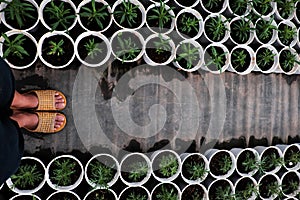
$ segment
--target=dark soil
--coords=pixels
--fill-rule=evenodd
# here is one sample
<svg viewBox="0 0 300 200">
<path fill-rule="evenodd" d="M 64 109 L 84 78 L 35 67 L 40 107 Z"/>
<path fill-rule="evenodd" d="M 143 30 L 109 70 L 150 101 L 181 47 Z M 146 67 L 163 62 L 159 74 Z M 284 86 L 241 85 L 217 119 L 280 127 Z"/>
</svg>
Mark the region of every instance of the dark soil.
<svg viewBox="0 0 300 200">
<path fill-rule="evenodd" d="M 166 156 L 172 155 L 175 156 L 175 155 L 169 152 L 163 152 L 156 156 L 152 163 L 152 169 L 153 169 L 156 176 L 162 178 L 169 178 L 168 176 L 164 176 L 160 171 L 159 168 L 159 164 L 160 164 L 163 157 Z"/>
<path fill-rule="evenodd" d="M 100 18 L 100 20 L 102 24 L 103 27 L 102 28 L 100 27 L 95 19 L 88 20 L 88 18 L 86 17 L 82 17 L 79 15 L 81 21 L 84 26 L 88 29 L 92 31 L 101 31 L 105 29 L 109 24 L 111 18 L 111 14 L 109 12 L 107 8 L 103 12 L 103 13 L 107 13 L 107 15 L 105 18 L 105 19 Z M 92 10 L 92 3 L 90 2 L 81 7 L 80 12 L 85 12 L 85 10 L 81 8 L 83 8 L 84 7 Z M 101 8 L 105 6 L 104 4 L 99 2 L 95 2 L 95 4 L 96 10 L 100 10 Z"/>
<path fill-rule="evenodd" d="M 87 200 L 97 200 L 102 198 L 103 199 L 110 200 L 114 200 L 115 198 L 113 194 L 113 193 L 108 190 L 104 189 L 100 189 L 96 190 L 91 193 L 90 194 L 86 199 Z"/>
<path fill-rule="evenodd" d="M 194 154 L 196 155 L 192 155 L 185 159 L 184 163 L 182 165 L 182 175 L 186 178 L 190 180 L 196 180 L 194 179 L 196 178 L 192 179 L 192 173 L 191 175 L 188 171 L 188 165 L 195 163 L 200 164 L 198 165 L 203 165 L 205 168 L 205 163 L 202 157 L 201 156 Z"/>
<path fill-rule="evenodd" d="M 140 197 L 145 197 L 145 199 L 150 199 L 150 197 L 149 197 L 147 192 L 141 187 L 128 187 L 130 188 L 126 189 L 119 198 L 119 200 L 128 200 L 129 195 L 133 194 L 138 195 L 142 196 Z"/>
<path fill-rule="evenodd" d="M 188 0 L 190 1 L 184 0 L 177 0 L 178 3 L 184 6 L 189 7 L 193 5 L 196 1 L 197 0 Z"/>
<path fill-rule="evenodd" d="M 249 40 L 250 34 L 250 30 L 248 30 L 246 34 L 248 35 L 243 39 L 244 38 L 239 38 L 238 34 L 239 35 L 241 35 L 243 30 L 241 30 L 234 27 L 236 27 L 242 22 L 241 18 L 240 20 L 233 21 L 230 25 L 230 30 L 231 30 L 230 34 L 232 39 L 237 43 L 239 44 L 243 44 Z M 250 29 L 250 25 L 249 23 L 247 27 Z"/>
<path fill-rule="evenodd" d="M 151 20 L 149 18 L 148 20 L 149 16 L 156 15 L 158 14 L 154 12 L 153 9 L 157 8 L 155 7 L 151 9 L 147 12 L 146 19 L 149 27 L 150 27 L 156 31 L 162 33 L 163 33 L 167 32 L 171 27 L 172 23 L 172 19 L 169 19 L 163 26 L 161 31 L 159 25 L 159 21 L 155 19 Z M 175 16 L 174 17 L 175 19 Z"/>
<path fill-rule="evenodd" d="M 300 181 L 299 178 L 295 172 L 291 171 L 287 173 L 282 180 L 282 190 L 283 190 L 285 194 L 291 194 L 295 191 L 290 187 L 292 182 L 295 183 L 297 183 L 298 187 L 300 185 Z"/>
<path fill-rule="evenodd" d="M 245 191 L 250 184 L 252 189 L 253 188 L 255 187 L 255 186 L 253 182 L 250 178 L 246 177 L 244 177 L 244 178 L 240 180 L 236 186 L 235 191 L 236 195 L 237 194 L 241 192 L 242 194 L 244 190 Z M 250 196 L 252 195 L 248 196 L 248 198 L 252 197 Z"/>
<path fill-rule="evenodd" d="M 122 26 L 126 28 L 136 28 L 140 26 L 142 22 L 142 14 L 141 12 L 137 7 L 136 10 L 137 17 L 134 18 L 134 22 L 131 21 L 129 24 L 127 21 L 127 15 L 125 21 L 121 23 L 121 17 L 123 16 L 118 15 L 114 15 L 115 20 Z M 123 4 L 119 4 L 115 9 L 114 12 L 119 11 L 124 11 L 125 9 L 124 5 Z M 133 6 L 135 6 L 134 3 Z"/>
<path fill-rule="evenodd" d="M 61 193 L 57 193 L 50 198 L 48 199 L 51 200 L 65 200 L 63 199 L 72 200 L 78 200 L 77 197 L 75 197 L 72 193 L 64 192 L 59 192 Z"/>
<path fill-rule="evenodd" d="M 287 52 L 291 50 L 286 49 L 288 50 L 284 50 L 280 53 L 279 58 L 279 62 L 281 66 L 283 66 L 283 64 L 282 64 L 284 60 L 288 60 L 287 59 L 286 53 L 283 52 Z M 288 72 L 290 72 L 293 68 L 295 64 L 295 63 L 292 65 L 287 66 L 289 67 L 283 68 L 285 67 L 281 67 L 283 71 Z"/>
<path fill-rule="evenodd" d="M 286 46 L 289 46 L 293 40 L 294 38 L 294 37 L 286 41 L 283 41 L 281 38 L 284 36 L 280 36 L 283 34 L 279 31 L 278 32 L 278 37 L 282 43 L 283 44 Z M 285 24 L 281 24 L 278 26 L 278 30 L 284 30 L 286 28 L 291 29 L 291 26 L 289 26 Z"/>
<path fill-rule="evenodd" d="M 251 58 L 247 50 L 240 48 L 238 48 L 234 50 L 231 54 L 231 62 L 234 69 L 239 72 L 243 72 L 246 71 L 249 66 L 251 62 Z M 236 65 L 239 64 L 238 61 L 236 61 L 234 60 L 238 58 L 233 54 L 236 53 L 241 52 L 239 51 L 244 51 L 244 54 L 246 54 L 246 58 L 243 60 L 246 61 L 242 66 L 240 65 Z"/>
<path fill-rule="evenodd" d="M 67 158 L 63 157 L 56 160 L 59 161 L 61 163 L 65 161 L 69 160 L 69 163 L 75 163 L 75 166 L 70 170 L 73 172 L 74 172 L 70 177 L 71 183 L 67 185 L 59 185 L 60 186 L 67 186 L 75 184 L 75 183 L 79 178 L 82 171 L 80 165 L 74 160 L 70 158 Z M 49 170 L 49 177 L 51 181 L 53 184 L 58 185 L 57 181 L 52 178 L 56 175 L 54 175 L 54 170 L 59 169 L 55 161 L 54 161 L 50 167 Z"/>
<path fill-rule="evenodd" d="M 299 149 L 295 146 L 289 146 L 284 155 L 284 160 L 285 166 L 289 167 L 287 168 L 292 168 L 296 166 L 298 164 L 296 163 L 291 163 L 287 161 L 291 159 L 290 158 L 293 154 L 298 153 L 299 153 Z"/>
<path fill-rule="evenodd" d="M 204 60 L 205 58 L 205 64 L 207 64 L 211 62 L 213 58 L 212 57 L 213 53 L 212 55 L 212 47 L 211 47 L 207 49 L 205 53 Z M 222 62 L 223 63 L 222 68 L 225 64 L 226 60 L 226 56 L 224 53 L 223 49 L 221 47 L 215 46 L 214 45 L 215 50 L 216 50 L 218 55 L 221 55 L 222 55 Z M 213 71 L 216 71 L 221 70 L 213 63 L 209 65 L 207 65 L 207 68 Z M 224 54 L 223 56 L 222 54 Z"/>
<path fill-rule="evenodd" d="M 276 158 L 279 158 L 280 156 L 277 150 L 273 148 L 268 148 L 270 149 L 265 150 L 263 154 L 261 155 L 261 159 L 266 159 L 267 163 L 266 164 L 266 170 L 265 168 L 266 172 L 268 172 L 273 170 L 277 167 L 275 166 L 270 163 L 271 159 L 271 157 L 274 153 L 276 156 Z"/>
<path fill-rule="evenodd" d="M 298 3 L 296 9 L 296 15 L 299 20 L 300 20 L 300 3 Z"/>
<path fill-rule="evenodd" d="M 227 172 L 223 173 L 220 169 L 222 166 L 223 165 L 222 158 L 230 156 L 227 152 L 221 151 L 222 152 L 217 152 L 211 159 L 209 166 L 210 172 L 215 175 L 217 176 L 221 175 L 225 175 Z"/>
<path fill-rule="evenodd" d="M 146 176 L 146 175 L 140 177 L 136 180 L 133 180 L 133 179 L 128 176 L 130 176 L 130 172 L 135 168 L 131 167 L 135 164 L 140 162 L 141 163 L 147 164 L 145 160 L 142 156 L 138 155 L 134 155 L 126 158 L 127 159 L 123 161 L 121 168 L 121 174 L 125 181 L 126 180 L 128 182 L 139 182 L 143 180 Z"/>
<path fill-rule="evenodd" d="M 272 11 L 272 6 L 270 2 L 269 3 L 263 6 L 262 4 L 258 4 L 254 5 L 253 6 L 257 12 L 263 15 L 266 15 Z M 267 8 L 265 11 L 265 7 L 267 6 Z"/>
<path fill-rule="evenodd" d="M 210 0 L 202 0 L 203 6 L 209 11 L 213 13 L 218 13 L 223 7 L 224 1 L 223 1 L 217 4 L 219 5 L 216 6 L 212 6 L 214 7 L 210 8 L 206 5 Z"/>
<path fill-rule="evenodd" d="M 24 55 L 23 54 L 23 59 L 20 59 L 18 56 L 10 54 L 6 59 L 11 63 L 16 66 L 21 67 L 27 65 L 33 61 L 35 57 L 37 50 L 35 43 L 29 38 L 25 35 L 24 36 L 25 40 L 22 45 L 22 46 L 29 55 L 30 56 Z M 9 38 L 12 42 L 18 35 L 16 34 L 14 35 L 9 36 Z M 5 52 L 8 48 L 5 44 L 7 43 L 4 43 L 3 48 L 3 52 Z"/>
<path fill-rule="evenodd" d="M 199 30 L 200 32 L 200 26 L 198 21 L 198 31 L 193 28 L 192 28 L 190 32 L 181 30 L 180 26 L 181 27 L 185 27 L 186 25 L 187 24 L 181 22 L 188 18 L 198 20 L 192 13 L 185 12 L 187 13 L 182 13 L 182 14 L 178 16 L 176 26 L 177 24 L 178 31 L 180 31 L 180 33 L 186 37 L 187 37 L 187 36 L 191 38 L 195 37 L 198 33 Z M 185 15 L 185 19 L 184 17 Z"/>
<path fill-rule="evenodd" d="M 219 180 L 215 182 L 214 183 L 210 188 L 209 192 L 208 193 L 209 199 L 213 199 L 215 200 L 223 197 L 217 197 L 217 195 L 215 194 L 217 194 L 216 190 L 217 192 L 217 188 L 221 187 L 223 191 L 225 191 L 223 190 L 227 187 L 230 187 L 229 183 L 227 182 L 229 181 L 223 180 Z M 230 191 L 232 192 L 231 189 Z"/>
<path fill-rule="evenodd" d="M 92 64 L 96 64 L 101 62 L 105 59 L 108 50 L 106 45 L 104 41 L 100 38 L 96 36 L 90 35 L 92 36 L 88 36 L 80 40 L 80 41 L 78 45 L 78 51 L 80 58 L 88 63 Z M 102 49 L 102 53 L 98 52 L 97 51 L 97 56 L 93 58 L 92 57 L 88 55 L 88 52 L 84 45 L 89 43 L 89 40 L 94 40 L 95 43 L 98 48 Z"/>
<path fill-rule="evenodd" d="M 148 56 L 153 62 L 158 63 L 163 63 L 167 61 L 170 58 L 171 54 L 171 53 L 172 52 L 163 50 L 162 52 L 158 53 L 157 53 L 155 48 L 154 42 L 158 42 L 161 40 L 158 38 L 153 38 L 147 42 L 146 51 L 146 52 Z"/>
<path fill-rule="evenodd" d="M 209 26 L 207 25 L 212 23 L 212 19 L 218 20 L 216 19 L 219 17 L 213 17 L 211 18 L 210 18 L 206 21 L 204 26 L 205 32 L 208 38 L 215 42 L 218 42 L 222 40 L 225 36 L 226 30 L 222 33 L 223 34 L 219 36 L 219 39 L 214 40 L 213 37 L 213 32 L 209 31 L 208 27 Z M 224 23 L 223 26 L 225 26 Z M 225 27 L 224 28 L 225 30 Z"/>
<path fill-rule="evenodd" d="M 277 183 L 277 182 L 276 178 L 272 175 L 265 175 L 267 176 L 263 177 L 260 183 L 259 188 L 259 193 L 261 197 L 265 198 L 269 198 L 270 196 L 268 194 L 268 185 L 275 183 Z"/>
<path fill-rule="evenodd" d="M 182 198 L 180 199 L 185 200 L 193 200 L 204 199 L 205 195 L 203 188 L 199 185 L 195 184 L 196 185 L 191 185 L 186 188 L 183 192 L 182 194 Z"/>
<path fill-rule="evenodd" d="M 270 69 L 273 65 L 274 64 L 274 60 L 273 62 L 270 62 L 263 66 L 257 65 L 262 71 L 266 71 Z M 262 55 L 267 51 L 272 51 L 267 48 L 262 48 L 258 50 L 257 55 L 258 55 Z M 259 59 L 258 56 L 257 56 L 256 60 L 257 58 L 257 60 Z"/>
<path fill-rule="evenodd" d="M 51 5 L 50 1 L 44 8 L 43 13 L 43 17 L 46 24 L 53 29 L 53 25 L 51 25 L 55 23 L 59 20 L 55 18 L 54 19 L 50 18 L 53 16 L 51 13 L 47 12 L 45 12 L 46 8 L 52 8 Z M 68 3 L 63 1 L 55 0 L 53 1 L 54 5 L 59 6 L 62 2 L 64 6 L 64 10 L 68 10 L 69 8 L 70 13 L 64 17 L 77 14 L 75 12 L 75 11 L 72 6 Z M 67 19 L 65 25 L 69 28 L 74 22 L 75 18 L 70 18 L 72 19 Z M 54 30 L 61 31 L 67 30 L 61 25 L 61 24 Z"/>
<path fill-rule="evenodd" d="M 165 192 L 166 190 L 169 194 L 173 192 L 173 194 L 177 194 L 178 191 L 177 190 L 172 184 L 168 183 L 164 183 L 162 184 L 156 188 L 155 189 L 153 192 L 151 198 L 152 196 L 151 200 L 162 200 L 162 199 L 157 197 L 158 194 L 162 194 L 163 192 L 162 193 L 162 188 L 165 188 Z"/>
<path fill-rule="evenodd" d="M 246 160 L 246 155 L 249 154 L 251 159 L 255 159 L 255 156 L 252 151 L 246 150 L 244 151 L 240 154 L 236 163 L 237 163 L 237 167 L 239 171 L 239 172 L 244 173 L 248 173 L 252 171 L 248 169 L 247 171 L 245 167 L 242 163 Z"/>
<path fill-rule="evenodd" d="M 46 61 L 55 66 L 60 66 L 64 65 L 69 62 L 69 61 L 72 57 L 74 53 L 74 47 L 72 43 L 69 39 L 62 35 L 56 35 L 45 39 L 43 44 L 42 45 L 42 51 L 43 57 Z M 50 55 L 46 54 L 50 51 L 49 42 L 52 41 L 56 43 L 56 44 L 63 39 L 64 43 L 62 46 L 62 49 L 63 47 L 65 53 L 64 54 L 60 56 L 54 55 Z"/>
</svg>

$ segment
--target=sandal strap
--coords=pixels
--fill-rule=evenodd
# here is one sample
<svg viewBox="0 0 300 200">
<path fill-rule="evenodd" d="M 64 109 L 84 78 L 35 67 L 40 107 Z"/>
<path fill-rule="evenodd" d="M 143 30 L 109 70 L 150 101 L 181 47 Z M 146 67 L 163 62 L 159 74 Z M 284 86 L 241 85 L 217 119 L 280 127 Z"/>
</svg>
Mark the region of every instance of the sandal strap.
<svg viewBox="0 0 300 200">
<path fill-rule="evenodd" d="M 31 132 L 49 133 L 53 133 L 58 132 L 63 129 L 66 123 L 66 121 L 64 121 L 64 124 L 58 129 L 56 131 L 54 127 L 55 123 L 55 119 L 58 113 L 59 114 L 61 113 L 49 112 L 36 112 L 37 116 L 38 114 L 39 122 L 35 130 L 30 130 L 26 129 Z"/>
<path fill-rule="evenodd" d="M 34 90 L 29 92 L 30 93 L 35 93 L 38 99 L 38 106 L 36 110 L 39 111 L 59 110 L 62 110 L 60 109 L 56 109 L 55 100 L 55 94 L 58 93 L 63 97 L 65 103 L 66 103 L 66 99 L 64 95 L 60 92 L 55 90 Z"/>
</svg>

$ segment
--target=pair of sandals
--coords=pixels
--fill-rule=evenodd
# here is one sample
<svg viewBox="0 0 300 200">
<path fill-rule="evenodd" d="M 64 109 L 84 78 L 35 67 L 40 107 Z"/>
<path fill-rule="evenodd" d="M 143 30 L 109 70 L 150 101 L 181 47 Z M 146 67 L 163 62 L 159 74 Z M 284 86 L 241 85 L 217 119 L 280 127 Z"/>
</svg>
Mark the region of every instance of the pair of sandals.
<svg viewBox="0 0 300 200">
<path fill-rule="evenodd" d="M 64 100 L 65 106 L 67 102 L 65 95 L 59 91 L 55 90 L 33 90 L 29 92 L 28 93 L 37 95 L 38 101 L 38 107 L 34 109 L 36 115 L 37 114 L 39 120 L 37 126 L 34 130 L 30 129 L 25 129 L 31 132 L 44 133 L 55 133 L 60 131 L 65 127 L 66 123 L 66 119 L 65 115 L 56 111 L 60 111 L 64 109 L 66 107 L 60 108 L 62 109 L 57 109 L 55 103 L 56 102 L 55 98 L 55 94 L 58 93 Z M 65 120 L 64 120 L 62 125 L 58 128 L 54 128 L 55 124 L 56 116 L 59 115 L 63 116 Z"/>
</svg>

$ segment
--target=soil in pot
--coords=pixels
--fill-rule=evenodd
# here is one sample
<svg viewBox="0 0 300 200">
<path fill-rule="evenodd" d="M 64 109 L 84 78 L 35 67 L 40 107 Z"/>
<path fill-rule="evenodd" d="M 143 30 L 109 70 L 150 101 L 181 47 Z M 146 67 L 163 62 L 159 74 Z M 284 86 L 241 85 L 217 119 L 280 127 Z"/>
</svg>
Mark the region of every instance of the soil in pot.
<svg viewBox="0 0 300 200">
<path fill-rule="evenodd" d="M 215 16 L 210 18 L 205 22 L 204 29 L 205 27 L 205 32 L 208 38 L 213 41 L 216 42 L 218 42 L 222 40 L 225 36 L 227 30 L 224 24 L 226 22 L 221 22 L 220 20 L 222 19 L 221 16 Z M 218 26 L 218 29 L 216 29 L 216 26 Z M 217 34 L 219 35 L 214 35 L 214 33 Z M 218 31 L 218 32 L 215 31 L 219 30 Z M 221 23 L 223 24 L 218 24 Z"/>
<path fill-rule="evenodd" d="M 246 50 L 242 48 L 238 48 L 234 50 L 231 55 L 231 63 L 233 68 L 238 72 L 242 72 L 246 71 L 249 66 L 251 62 L 251 58 L 247 50 Z"/>
<path fill-rule="evenodd" d="M 217 13 L 220 12 L 223 7 L 224 3 L 224 0 L 202 0 L 203 6 L 209 11 L 213 13 Z"/>
<path fill-rule="evenodd" d="M 150 199 L 154 200 L 171 199 L 179 199 L 178 194 L 177 188 L 175 188 L 175 186 L 169 183 L 164 183 L 155 188 L 155 189 L 152 194 L 152 198 Z"/>
<path fill-rule="evenodd" d="M 264 177 L 263 177 L 261 181 L 260 180 L 259 188 L 259 192 L 260 196 L 264 198 L 268 198 L 271 197 L 272 194 L 269 194 L 269 189 L 270 185 L 276 186 L 274 185 L 278 184 L 277 180 L 276 179 L 273 175 L 268 175 Z"/>
<path fill-rule="evenodd" d="M 296 173 L 291 171 L 286 174 L 282 180 L 282 191 L 286 194 L 291 194 L 295 191 L 299 189 L 300 182 L 299 178 Z M 294 187 L 296 188 L 293 188 Z"/>
<path fill-rule="evenodd" d="M 256 56 L 257 54 L 257 65 L 262 71 L 266 71 L 270 69 L 273 66 L 274 62 L 274 58 L 275 54 L 274 53 L 273 60 L 267 58 L 269 57 L 264 58 L 264 55 L 272 55 L 273 53 L 270 49 L 266 48 L 261 48 L 257 51 Z M 268 60 L 270 62 L 265 62 Z"/>
<path fill-rule="evenodd" d="M 166 48 L 164 49 L 158 48 L 154 48 L 156 47 L 155 43 L 160 42 L 160 38 L 156 37 L 151 39 L 147 42 L 146 52 L 149 58 L 156 63 L 163 63 L 167 61 L 170 58 L 171 54 L 171 46 L 166 46 Z"/>
<path fill-rule="evenodd" d="M 232 197 L 232 190 L 228 181 L 224 180 L 219 180 L 215 182 L 214 181 L 214 185 L 210 187 L 208 195 L 209 195 L 209 199 L 213 199 L 214 200 L 224 198 L 222 199 L 226 199 L 225 195 L 227 195 L 227 199 L 231 199 Z"/>
<path fill-rule="evenodd" d="M 22 13 L 20 13 L 21 17 L 22 25 L 18 23 L 18 21 L 14 16 L 14 19 L 13 20 L 10 16 L 11 14 L 9 8 L 10 5 L 7 6 L 4 13 L 5 17 L 5 21 L 10 25 L 15 28 L 22 29 L 27 29 L 33 26 L 36 22 L 38 18 L 38 12 L 35 6 L 33 5 L 28 1 L 26 1 L 26 4 L 30 4 L 32 6 L 26 6 L 26 8 L 32 8 L 30 9 L 26 9 L 26 15 L 22 15 Z M 13 7 L 17 5 L 12 5 L 14 4 L 13 2 L 11 6 Z M 19 11 L 14 10 L 17 12 Z M 29 17 L 30 16 L 32 17 Z"/>
<path fill-rule="evenodd" d="M 78 44 L 78 52 L 81 59 L 91 64 L 96 64 L 101 62 L 105 59 L 108 50 L 106 45 L 104 41 L 100 38 L 96 36 L 91 35 L 83 38 L 82 38 Z M 94 53 L 89 52 L 89 50 L 85 47 L 86 45 L 91 43 L 92 42 L 94 43 L 96 48 L 95 49 Z M 95 50 L 98 49 L 99 51 Z"/>
<path fill-rule="evenodd" d="M 63 157 L 54 161 L 49 168 L 49 179 L 51 180 L 52 184 L 54 184 L 58 186 L 69 186 L 75 184 L 76 182 L 79 178 L 82 172 L 80 165 L 74 160 L 70 158 L 67 158 Z"/>
<path fill-rule="evenodd" d="M 55 66 L 60 66 L 64 65 L 70 61 L 74 53 L 74 47 L 72 42 L 66 37 L 62 35 L 55 35 L 48 38 L 45 38 L 45 39 L 42 45 L 42 55 L 45 60 L 49 63 Z M 61 41 L 62 39 L 64 42 L 62 46 L 61 46 L 64 52 L 63 54 L 58 56 L 57 54 L 53 55 L 49 55 L 49 53 L 51 50 L 51 45 L 48 43 L 51 41 L 57 44 Z"/>
<path fill-rule="evenodd" d="M 79 15 L 81 21 L 84 26 L 88 29 L 92 31 L 101 31 L 105 29 L 109 24 L 111 18 L 111 14 L 109 12 L 107 8 L 102 11 L 104 19 L 101 18 L 100 21 L 102 25 L 102 27 L 98 25 L 96 19 L 89 19 L 88 17 L 84 17 Z M 81 13 L 86 11 L 83 8 L 83 7 L 88 9 L 93 10 L 92 3 L 90 2 L 81 7 L 80 12 Z M 96 10 L 99 10 L 106 6 L 103 3 L 95 1 L 95 6 Z M 105 14 L 106 12 L 106 16 Z"/>
<path fill-rule="evenodd" d="M 121 173 L 123 178 L 128 182 L 139 182 L 143 180 L 147 175 L 148 171 L 149 168 L 147 163 L 143 157 L 139 155 L 134 155 L 126 158 L 122 164 L 121 169 Z"/>
<path fill-rule="evenodd" d="M 31 190 L 36 188 L 40 185 L 44 178 L 45 170 L 41 164 L 35 160 L 31 159 L 22 159 L 21 162 L 20 166 L 17 171 L 12 177 L 11 175 L 11 180 L 15 187 L 19 189 L 20 190 Z M 26 176 L 30 171 L 31 178 L 35 178 L 37 180 L 32 181 L 32 184 L 28 182 L 27 182 L 30 177 Z"/>
<path fill-rule="evenodd" d="M 239 181 L 235 188 L 235 194 L 242 199 L 249 199 L 252 195 L 252 193 L 249 194 L 249 192 L 244 192 L 246 191 L 250 191 L 254 192 L 255 191 L 251 191 L 255 189 L 255 186 L 253 182 L 250 178 L 246 177 L 245 177 Z"/>
<path fill-rule="evenodd" d="M 298 156 L 300 152 L 298 148 L 296 147 L 298 146 L 292 146 L 294 145 L 290 146 L 289 146 L 287 150 L 285 152 L 284 156 L 284 160 L 285 166 L 289 167 L 287 168 L 292 168 L 296 166 L 298 164 L 297 162 L 293 162 L 292 159 L 292 157 L 298 154 Z"/>
<path fill-rule="evenodd" d="M 203 166 L 201 167 L 205 170 L 205 163 L 204 159 L 200 156 L 195 154 L 190 156 L 185 159 L 183 164 L 182 167 L 182 175 L 189 180 L 195 180 L 199 178 L 197 177 L 193 177 L 193 171 L 190 170 L 192 165 L 193 167 L 194 165 L 199 166 Z M 202 175 L 204 176 L 209 171 L 205 171 L 206 172 Z M 204 177 L 198 177 L 202 179 Z M 194 167 L 191 168 L 194 169 Z"/>
<path fill-rule="evenodd" d="M 60 192 L 58 193 L 57 193 L 50 197 L 49 200 L 65 200 L 63 199 L 72 200 L 78 200 L 78 198 L 71 193 L 67 192 Z"/>
<path fill-rule="evenodd" d="M 17 55 L 13 55 L 11 54 L 7 57 L 6 58 L 10 63 L 16 66 L 25 66 L 29 64 L 33 61 L 35 57 L 37 52 L 37 48 L 35 43 L 29 38 L 25 35 L 22 37 L 25 39 L 21 46 L 26 50 L 29 55 L 22 55 L 23 59 L 20 59 Z M 15 34 L 8 37 L 11 40 L 9 41 L 14 41 L 19 34 Z M 8 48 L 9 47 L 5 45 L 6 43 L 4 40 L 3 51 L 4 55 L 5 53 L 5 52 Z"/>
<path fill-rule="evenodd" d="M 184 0 L 177 0 L 177 2 L 181 5 L 188 7 L 190 7 L 195 4 L 196 0 L 188 0 L 190 1 Z"/>
<path fill-rule="evenodd" d="M 231 36 L 231 37 L 236 43 L 241 44 L 242 44 L 248 41 L 250 36 L 250 30 L 251 32 L 250 26 L 250 22 L 245 20 L 246 19 L 241 19 L 234 21 L 230 24 Z"/>
<path fill-rule="evenodd" d="M 125 190 L 119 198 L 119 200 L 137 199 L 143 199 L 147 200 L 149 197 L 148 198 L 148 193 L 141 187 L 131 187 Z M 133 197 L 137 197 L 135 198 L 133 198 Z M 131 197 L 132 197 L 131 199 L 130 197 Z"/>
<path fill-rule="evenodd" d="M 237 1 L 235 0 L 229 0 L 229 2 L 228 2 L 231 9 L 233 13 L 234 13 L 240 16 L 245 14 L 247 10 L 248 3 L 249 3 L 248 1 L 244 1 L 242 5 L 237 5 Z"/>
<path fill-rule="evenodd" d="M 167 152 L 163 152 L 158 155 L 155 158 L 152 163 L 152 169 L 154 170 L 154 174 L 158 177 L 163 178 L 168 178 L 176 174 L 178 169 L 179 165 L 177 158 L 173 153 Z"/>
<path fill-rule="evenodd" d="M 196 185 L 191 185 L 186 188 L 182 193 L 182 195 L 181 199 L 184 200 L 193 200 L 204 199 L 205 197 L 205 193 L 203 189 L 200 185 L 194 184 Z"/>
<path fill-rule="evenodd" d="M 262 161 L 265 160 L 264 171 L 269 172 L 275 169 L 276 167 L 275 163 L 274 165 L 275 158 L 276 160 L 280 159 L 280 156 L 277 150 L 273 148 L 268 148 L 268 150 L 267 148 L 261 156 L 261 159 Z"/>
<path fill-rule="evenodd" d="M 300 21 L 300 3 L 297 3 L 296 9 L 296 13 L 297 19 L 299 19 Z"/>
<path fill-rule="evenodd" d="M 212 46 L 208 48 L 205 53 L 207 55 L 203 56 L 205 57 L 205 63 L 208 69 L 212 71 L 216 71 L 221 70 L 221 68 L 225 65 L 226 59 L 226 53 L 229 53 L 227 52 L 225 53 L 223 49 L 220 47 L 216 46 Z M 214 53 L 212 52 L 216 52 L 216 56 Z M 212 50 L 214 49 L 215 51 Z"/>
<path fill-rule="evenodd" d="M 157 19 L 149 19 L 150 16 L 156 16 L 158 15 L 154 10 L 158 8 L 158 9 L 160 8 L 155 6 L 149 10 L 148 11 L 146 17 L 147 22 L 149 27 L 154 28 L 158 30 L 162 33 L 166 32 L 171 28 L 172 24 L 172 19 L 176 17 L 175 16 L 169 17 L 170 14 L 168 13 L 166 17 L 168 17 L 168 20 L 165 20 L 165 22 L 161 28 L 159 25 L 159 20 Z M 169 9 L 165 8 L 165 13 L 167 9 L 168 10 Z M 161 29 L 163 30 L 160 30 Z"/>
<path fill-rule="evenodd" d="M 210 172 L 215 175 L 218 176 L 224 175 L 232 168 L 226 168 L 229 170 L 223 170 L 222 172 L 221 167 L 222 169 L 225 165 L 223 161 L 226 160 L 227 162 L 228 163 L 232 165 L 232 161 L 230 155 L 226 152 L 222 151 L 220 152 L 216 152 L 218 153 L 214 154 L 210 161 L 209 166 Z"/>
<path fill-rule="evenodd" d="M 118 24 L 126 28 L 136 28 L 140 26 L 142 22 L 142 14 L 140 9 L 138 8 L 139 6 L 135 9 L 135 17 L 131 17 L 134 19 L 129 21 L 129 19 L 127 15 L 122 23 L 123 17 L 125 15 L 119 14 L 115 14 L 118 12 L 128 12 L 123 4 L 123 2 L 115 7 L 114 13 L 114 17 Z M 129 4 L 133 4 L 132 5 L 132 7 L 135 7 L 136 5 L 132 3 Z M 128 2 L 129 3 L 129 0 Z"/>
<path fill-rule="evenodd" d="M 177 27 L 179 32 L 180 30 L 180 33 L 189 36 L 191 38 L 195 37 L 198 34 L 199 30 L 199 22 L 197 18 L 191 13 L 186 12 L 179 15 L 177 19 Z M 187 24 L 188 19 L 190 19 L 192 21 L 197 21 L 197 24 L 195 25 L 197 28 L 197 29 L 193 27 L 188 27 Z"/>
<path fill-rule="evenodd" d="M 114 194 L 109 190 L 105 189 L 98 189 L 96 190 L 95 190 L 89 194 L 86 198 L 86 200 L 96 200 L 101 199 L 110 200 L 114 200 L 115 198 Z"/>
<path fill-rule="evenodd" d="M 244 173 L 248 173 L 252 171 L 250 168 L 246 169 L 246 165 L 245 167 L 243 164 L 247 159 L 256 160 L 256 158 L 252 151 L 246 150 L 244 151 L 240 154 L 236 163 L 237 163 L 237 167 L 239 171 L 239 172 Z"/>
</svg>

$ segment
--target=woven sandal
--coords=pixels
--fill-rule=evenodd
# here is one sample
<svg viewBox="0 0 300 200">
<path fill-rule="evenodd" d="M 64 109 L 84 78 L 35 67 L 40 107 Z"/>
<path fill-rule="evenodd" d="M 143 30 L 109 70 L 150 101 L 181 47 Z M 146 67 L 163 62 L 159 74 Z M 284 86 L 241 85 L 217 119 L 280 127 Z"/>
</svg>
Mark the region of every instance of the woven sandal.
<svg viewBox="0 0 300 200">
<path fill-rule="evenodd" d="M 55 105 L 55 94 L 58 93 L 61 95 L 64 100 L 65 106 L 67 102 L 65 95 L 61 92 L 56 90 L 33 90 L 27 93 L 28 94 L 33 93 L 37 96 L 38 100 L 38 107 L 35 109 L 33 110 L 40 111 L 50 111 L 63 110 L 65 107 L 61 109 L 57 109 Z"/>
<path fill-rule="evenodd" d="M 66 119 L 65 115 L 61 114 L 62 113 L 52 112 L 35 112 L 36 115 L 37 113 L 39 120 L 38 124 L 35 130 L 27 129 L 27 128 L 25 129 L 31 132 L 46 133 L 55 133 L 60 131 L 65 127 L 66 123 Z M 55 124 L 55 119 L 57 115 L 61 115 L 65 117 L 65 119 L 63 123 L 60 128 L 59 128 L 55 130 L 54 126 Z"/>
</svg>

